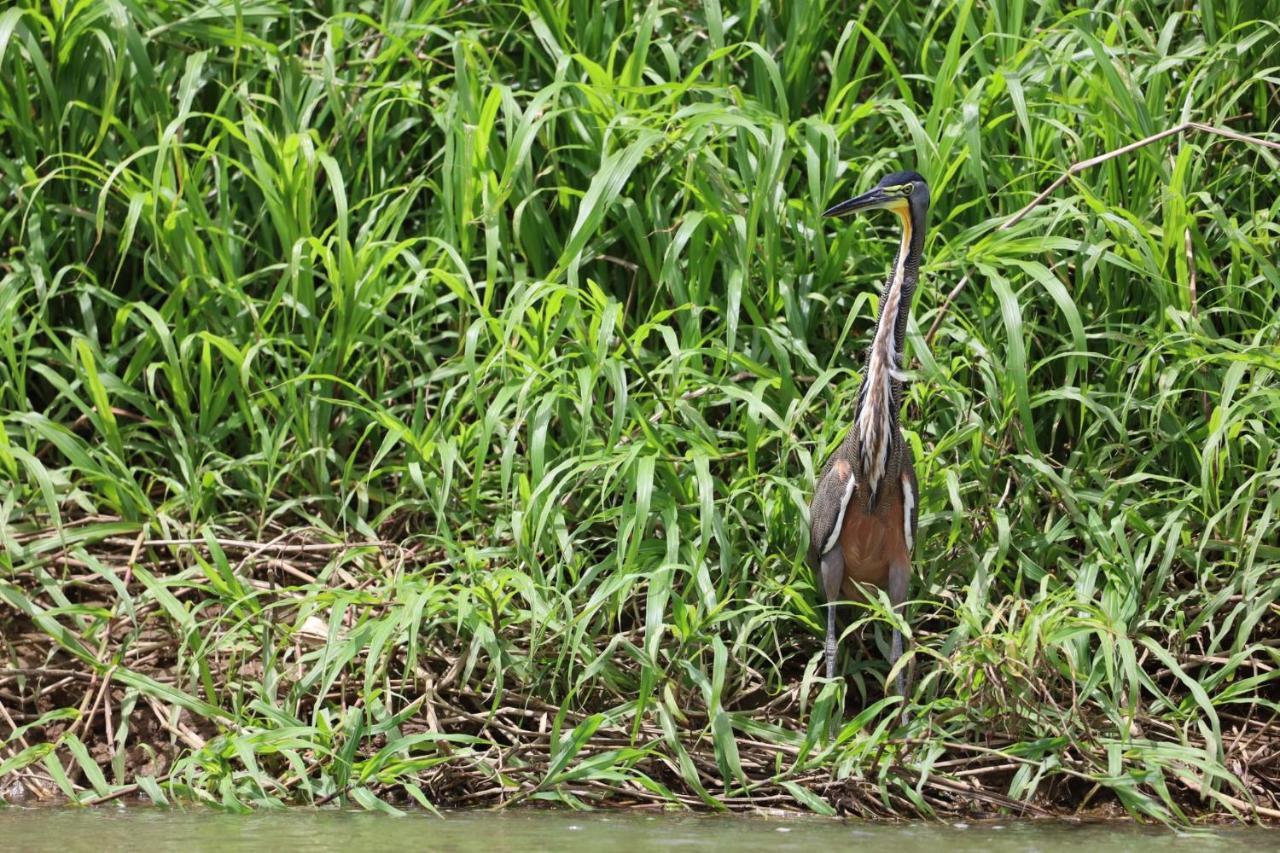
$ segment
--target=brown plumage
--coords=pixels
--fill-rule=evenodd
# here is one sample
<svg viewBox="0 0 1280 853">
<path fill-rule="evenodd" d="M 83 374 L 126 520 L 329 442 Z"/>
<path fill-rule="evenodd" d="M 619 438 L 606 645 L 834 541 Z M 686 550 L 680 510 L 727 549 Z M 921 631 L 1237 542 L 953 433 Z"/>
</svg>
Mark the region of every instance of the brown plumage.
<svg viewBox="0 0 1280 853">
<path fill-rule="evenodd" d="M 888 209 L 898 214 L 903 226 L 901 245 L 880 299 L 880 310 L 851 425 L 841 444 L 823 466 L 810 507 L 810 541 L 807 558 L 827 605 L 826 676 L 835 677 L 836 649 L 835 606 L 838 601 L 860 598 L 859 583 L 871 584 L 886 590 L 894 607 L 901 610 L 906 599 L 918 514 L 918 490 L 911 452 L 898 425 L 903 389 L 900 361 L 910 307 L 917 280 L 929 200 L 928 184 L 917 173 L 905 172 L 887 176 L 873 190 L 828 210 L 824 215 L 839 216 L 861 210 Z M 902 652 L 901 632 L 894 629 L 889 664 L 895 665 Z M 905 693 L 902 674 L 897 677 L 898 693 Z"/>
</svg>

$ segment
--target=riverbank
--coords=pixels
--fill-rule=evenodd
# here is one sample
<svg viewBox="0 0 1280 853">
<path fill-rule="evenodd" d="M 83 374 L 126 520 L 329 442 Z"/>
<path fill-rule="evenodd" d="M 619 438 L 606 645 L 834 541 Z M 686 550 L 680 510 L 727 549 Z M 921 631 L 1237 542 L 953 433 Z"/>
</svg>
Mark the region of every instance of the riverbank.
<svg viewBox="0 0 1280 853">
<path fill-rule="evenodd" d="M 941 655 L 939 634 L 920 631 L 917 684 L 905 723 L 879 688 L 879 660 L 856 662 L 848 684 L 825 684 L 814 675 L 820 637 L 797 619 L 794 638 L 768 675 L 740 666 L 725 645 L 678 651 L 715 680 L 658 679 L 643 699 L 613 685 L 644 683 L 643 627 L 578 640 L 583 671 L 559 663 L 567 637 L 581 632 L 572 613 L 551 606 L 539 616 L 514 588 L 497 614 L 485 605 L 501 599 L 494 589 L 450 583 L 431 554 L 381 543 L 333 542 L 301 530 L 258 543 L 211 535 L 195 540 L 155 540 L 119 520 L 87 519 L 13 540 L 44 567 L 0 591 L 10 609 L 2 619 L 8 659 L 0 674 L 5 720 L 19 728 L 2 757 L 7 801 L 61 799 L 98 804 L 129 796 L 230 806 L 357 804 L 372 808 L 457 808 L 554 802 L 574 806 L 806 811 L 868 818 L 1117 817 L 1129 809 L 1152 817 L 1277 819 L 1264 781 L 1280 732 L 1266 720 L 1223 715 L 1221 766 L 1234 769 L 1205 786 L 1208 742 L 1169 738 L 1170 720 L 1141 707 L 1126 733 L 1110 724 L 1099 706 L 1061 676 L 994 653 L 993 639 L 1047 627 L 1026 603 L 1008 602 L 1004 630 Z M 1176 690 L 1181 672 L 1204 663 L 1147 655 L 1140 661 L 1153 685 Z M 1237 665 L 1266 672 L 1261 650 Z M 1089 623 L 1087 618 L 1053 627 L 1070 635 Z M 674 662 L 677 645 L 659 642 L 659 655 Z M 1117 755 L 1126 773 L 1104 772 Z"/>
</svg>

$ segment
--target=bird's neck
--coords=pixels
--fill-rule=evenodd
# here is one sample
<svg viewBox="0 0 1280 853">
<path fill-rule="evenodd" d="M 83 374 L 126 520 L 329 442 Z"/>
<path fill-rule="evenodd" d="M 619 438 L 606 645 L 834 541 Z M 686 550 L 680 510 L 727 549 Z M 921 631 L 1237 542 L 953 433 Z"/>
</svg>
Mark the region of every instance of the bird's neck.
<svg viewBox="0 0 1280 853">
<path fill-rule="evenodd" d="M 890 452 L 897 435 L 897 421 L 902 382 L 900 360 L 912 298 L 916 283 L 923 242 L 923 228 L 907 214 L 902 216 L 901 244 L 890 275 L 881 294 L 879 314 L 859 397 L 855 422 L 859 431 L 860 443 L 861 483 L 865 483 L 872 496 L 878 490 L 889 463 Z"/>
</svg>

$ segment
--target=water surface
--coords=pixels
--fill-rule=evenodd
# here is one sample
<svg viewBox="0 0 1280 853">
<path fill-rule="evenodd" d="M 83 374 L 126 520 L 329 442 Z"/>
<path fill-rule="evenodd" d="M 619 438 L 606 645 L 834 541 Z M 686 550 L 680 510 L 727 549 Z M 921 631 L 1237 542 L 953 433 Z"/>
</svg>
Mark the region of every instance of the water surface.
<svg viewBox="0 0 1280 853">
<path fill-rule="evenodd" d="M 1178 850 L 1280 849 L 1280 831 L 1242 828 L 1180 832 L 1115 823 L 1005 822 L 887 824 L 820 818 L 776 818 L 599 812 L 587 814 L 562 811 L 461 812 L 448 814 L 442 819 L 420 813 L 399 818 L 360 812 L 297 810 L 236 815 L 198 809 L 164 810 L 134 805 L 83 810 L 62 808 L 0 808 L 0 849 L 7 851 L 57 851 L 100 853 L 116 850 L 244 851 L 270 849 L 282 853 L 301 851 L 419 850 L 428 851 L 530 851 L 580 849 L 594 853 L 684 850 L 770 851 L 774 853 L 797 853 L 876 848 L 894 853 L 961 853 L 965 851 L 1085 851 L 1089 853 Z"/>
</svg>

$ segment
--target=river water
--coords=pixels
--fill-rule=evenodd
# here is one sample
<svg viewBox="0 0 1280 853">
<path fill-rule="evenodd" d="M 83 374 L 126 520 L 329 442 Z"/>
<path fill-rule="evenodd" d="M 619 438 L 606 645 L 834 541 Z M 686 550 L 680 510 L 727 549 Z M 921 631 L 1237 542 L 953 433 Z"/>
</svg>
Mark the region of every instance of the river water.
<svg viewBox="0 0 1280 853">
<path fill-rule="evenodd" d="M 247 851 L 399 851 L 538 851 L 543 850 L 624 851 L 711 850 L 821 853 L 838 850 L 878 850 L 882 853 L 941 853 L 1021 851 L 1080 851 L 1102 853 L 1125 851 L 1280 849 L 1280 830 L 1241 828 L 1181 832 L 1116 823 L 1078 824 L 1034 821 L 884 824 L 821 818 L 775 818 L 598 812 L 587 814 L 562 811 L 459 812 L 439 818 L 421 813 L 397 818 L 361 812 L 298 810 L 237 815 L 197 809 L 164 810 L 140 806 L 116 806 L 89 810 L 0 808 L 0 851 L 57 851 L 101 853 L 118 850 Z"/>
</svg>

